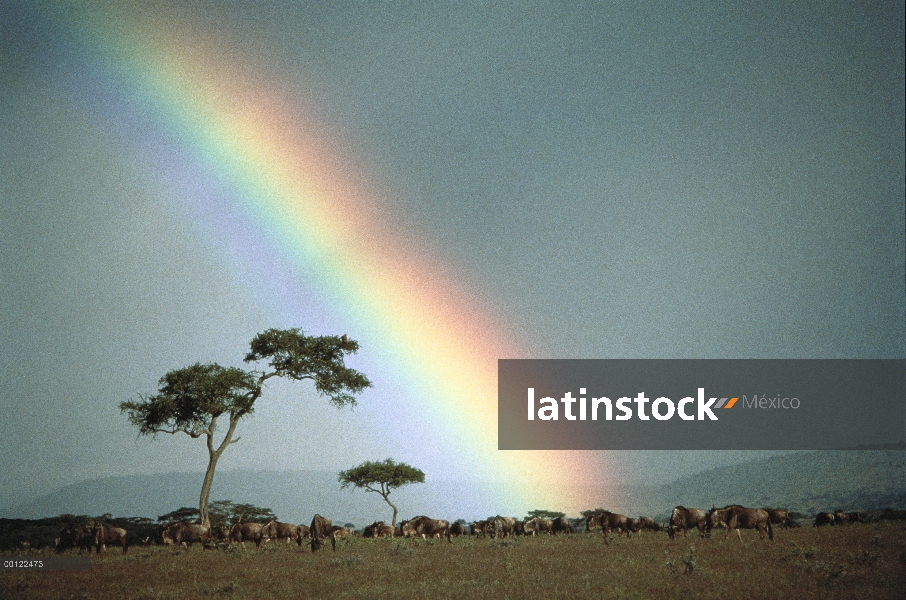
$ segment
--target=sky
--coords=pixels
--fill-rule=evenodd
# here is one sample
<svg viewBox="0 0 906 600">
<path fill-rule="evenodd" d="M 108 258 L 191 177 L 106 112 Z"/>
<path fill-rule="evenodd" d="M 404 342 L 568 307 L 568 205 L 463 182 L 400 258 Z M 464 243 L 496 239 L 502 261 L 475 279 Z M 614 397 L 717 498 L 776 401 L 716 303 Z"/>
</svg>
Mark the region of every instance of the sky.
<svg viewBox="0 0 906 600">
<path fill-rule="evenodd" d="M 240 425 L 242 441 L 225 452 L 218 469 L 346 469 L 363 461 L 392 457 L 423 469 L 428 479 L 476 477 L 502 481 L 497 498 L 463 496 L 463 504 L 515 515 L 540 506 L 573 512 L 593 506 L 616 484 L 667 481 L 699 470 L 764 456 L 761 452 L 504 452 L 496 450 L 496 358 L 905 358 L 906 352 L 904 213 L 904 20 L 902 3 L 692 2 L 671 7 L 657 2 L 404 2 L 394 3 L 264 2 L 31 3 L 14 0 L 0 7 L 0 446 L 0 507 L 85 478 L 204 469 L 202 444 L 183 436 L 138 437 L 117 404 L 152 394 L 165 372 L 201 361 L 239 366 L 255 333 L 294 326 L 314 335 L 348 335 L 362 346 L 348 362 L 374 381 L 354 409 L 336 410 L 303 383 L 270 382 L 253 416 Z"/>
</svg>

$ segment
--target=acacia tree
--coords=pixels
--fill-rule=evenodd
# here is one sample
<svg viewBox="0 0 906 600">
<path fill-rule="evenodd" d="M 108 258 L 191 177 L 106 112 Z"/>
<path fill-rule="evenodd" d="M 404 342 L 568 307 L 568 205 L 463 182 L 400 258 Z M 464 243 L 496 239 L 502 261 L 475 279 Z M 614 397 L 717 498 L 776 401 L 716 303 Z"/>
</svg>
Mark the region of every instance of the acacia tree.
<svg viewBox="0 0 906 600">
<path fill-rule="evenodd" d="M 226 530 L 233 523 L 258 521 L 265 522 L 278 519 L 270 508 L 263 508 L 250 504 L 237 504 L 227 500 L 210 501 L 208 508 L 209 525 Z M 158 516 L 157 521 L 165 525 L 170 525 L 177 522 L 198 518 L 199 512 L 198 508 L 183 507 L 164 515 Z"/>
<path fill-rule="evenodd" d="M 541 509 L 536 509 L 529 512 L 525 519 L 525 520 L 529 520 L 533 518 L 546 519 L 554 520 L 561 517 L 565 517 L 565 513 L 561 512 Z"/>
<path fill-rule="evenodd" d="M 412 483 L 423 483 L 425 476 L 422 471 L 404 463 L 398 463 L 389 458 L 381 462 L 367 461 L 356 467 L 339 473 L 338 480 L 342 484 L 340 488 L 346 488 L 351 485 L 358 488 L 381 495 L 393 511 L 392 524 L 395 528 L 398 509 L 389 499 L 389 495 L 393 489 Z"/>
<path fill-rule="evenodd" d="M 239 420 L 253 413 L 255 403 L 262 394 L 264 382 L 273 377 L 284 377 L 298 381 L 311 379 L 319 395 L 327 397 L 338 408 L 356 405 L 355 395 L 372 385 L 365 375 L 344 365 L 344 356 L 358 351 L 358 343 L 343 336 L 307 336 L 298 329 L 281 330 L 270 329 L 252 339 L 245 363 L 266 361 L 266 366 L 260 371 L 221 366 L 217 364 L 198 364 L 169 372 L 160 380 L 158 394 L 135 401 L 120 403 L 120 411 L 127 413 L 130 422 L 139 428 L 140 436 L 182 432 L 193 438 L 205 438 L 209 458 L 199 500 L 199 522 L 209 525 L 208 501 L 217 462 L 227 447 L 241 439 L 234 436 Z M 220 418 L 227 418 L 225 435 L 218 442 L 214 438 Z"/>
</svg>

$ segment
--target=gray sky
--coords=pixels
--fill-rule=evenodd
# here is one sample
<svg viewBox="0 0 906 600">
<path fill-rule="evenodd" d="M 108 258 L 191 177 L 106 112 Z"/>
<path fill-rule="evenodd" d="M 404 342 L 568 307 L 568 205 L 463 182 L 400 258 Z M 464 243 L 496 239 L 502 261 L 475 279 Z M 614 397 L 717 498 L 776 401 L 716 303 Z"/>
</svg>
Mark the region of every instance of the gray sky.
<svg viewBox="0 0 906 600">
<path fill-rule="evenodd" d="M 241 54 L 309 103 L 372 185 L 383 192 L 386 213 L 421 246 L 431 250 L 541 358 L 901 358 L 906 356 L 904 269 L 904 33 L 903 3 L 679 3 L 484 2 L 426 3 L 211 2 L 157 2 L 134 10 L 140 16 L 164 16 Z M 0 381 L 1 504 L 82 478 L 203 468 L 203 450 L 189 439 L 137 440 L 116 403 L 152 392 L 164 372 L 199 361 L 237 364 L 254 334 L 270 327 L 299 327 L 317 333 L 341 333 L 347 325 L 302 281 L 282 281 L 279 261 L 272 263 L 266 287 L 204 222 L 229 216 L 199 215 L 177 197 L 184 188 L 162 184 L 146 154 L 123 152 L 122 136 L 144 137 L 142 119 L 104 115 L 105 98 L 97 96 L 76 47 L 17 1 L 0 7 Z M 324 403 L 281 400 L 309 393 L 279 383 L 241 433 L 251 451 L 230 448 L 220 468 L 297 468 L 300 455 L 311 468 L 338 470 L 385 455 L 420 464 L 431 477 L 446 474 L 445 457 L 457 448 L 383 438 L 373 425 L 405 404 L 376 392 L 353 411 L 331 413 L 333 429 L 302 439 L 297 429 L 323 413 Z M 606 459 L 629 478 L 658 479 L 757 455 L 617 453 Z M 352 362 L 379 382 L 394 379 L 364 350 Z"/>
</svg>

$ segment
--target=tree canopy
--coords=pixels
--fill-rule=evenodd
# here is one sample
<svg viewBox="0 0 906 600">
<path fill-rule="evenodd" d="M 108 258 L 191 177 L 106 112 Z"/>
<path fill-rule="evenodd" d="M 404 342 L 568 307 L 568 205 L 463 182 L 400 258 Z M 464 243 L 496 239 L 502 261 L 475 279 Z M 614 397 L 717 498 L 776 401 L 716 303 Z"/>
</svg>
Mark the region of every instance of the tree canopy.
<svg viewBox="0 0 906 600">
<path fill-rule="evenodd" d="M 128 413 L 129 422 L 138 427 L 141 435 L 182 432 L 196 438 L 214 430 L 213 426 L 220 415 L 227 414 L 237 420 L 253 411 L 259 391 L 253 374 L 234 367 L 228 368 L 215 364 L 198 364 L 168 372 L 160 381 L 159 394 L 137 401 L 120 403 L 121 411 Z"/>
<path fill-rule="evenodd" d="M 182 507 L 178 509 L 157 517 L 157 522 L 166 526 L 174 523 L 193 520 L 198 518 L 199 512 L 198 508 Z"/>
<path fill-rule="evenodd" d="M 536 517 L 540 519 L 549 519 L 553 520 L 565 516 L 565 513 L 556 511 L 545 510 L 541 509 L 530 510 L 526 518 L 528 520 Z"/>
<path fill-rule="evenodd" d="M 120 402 L 120 409 L 138 429 L 140 436 L 182 432 L 193 438 L 205 437 L 209 458 L 199 502 L 199 521 L 209 525 L 208 500 L 217 461 L 228 446 L 239 441 L 234 435 L 238 422 L 244 417 L 253 413 L 255 403 L 262 394 L 264 382 L 273 377 L 284 377 L 297 381 L 308 379 L 313 381 L 316 391 L 337 407 L 356 405 L 355 395 L 372 385 L 365 375 L 344 365 L 344 357 L 358 350 L 359 344 L 345 336 L 308 336 L 298 329 L 269 329 L 252 339 L 245 363 L 266 361 L 263 370 L 245 370 L 235 367 L 199 363 L 169 372 L 160 379 L 158 394 L 148 397 L 139 397 L 138 401 Z M 219 443 L 215 443 L 215 432 L 221 416 L 228 418 L 227 429 Z"/>
<path fill-rule="evenodd" d="M 389 499 L 389 495 L 393 489 L 412 483 L 424 483 L 425 474 L 420 470 L 404 463 L 399 463 L 389 458 L 383 461 L 367 461 L 356 467 L 339 473 L 338 480 L 341 484 L 341 488 L 352 486 L 363 489 L 367 492 L 375 492 L 382 496 L 387 503 L 393 509 L 392 523 L 395 527 L 398 509 Z"/>
<path fill-rule="evenodd" d="M 208 508 L 209 522 L 211 526 L 225 529 L 233 523 L 244 522 L 261 522 L 265 523 L 278 518 L 270 508 L 263 508 L 250 504 L 237 504 L 227 500 L 218 500 L 210 503 Z M 196 520 L 199 516 L 199 508 L 183 507 L 164 515 L 158 516 L 157 521 L 165 526 L 178 522 Z"/>
</svg>

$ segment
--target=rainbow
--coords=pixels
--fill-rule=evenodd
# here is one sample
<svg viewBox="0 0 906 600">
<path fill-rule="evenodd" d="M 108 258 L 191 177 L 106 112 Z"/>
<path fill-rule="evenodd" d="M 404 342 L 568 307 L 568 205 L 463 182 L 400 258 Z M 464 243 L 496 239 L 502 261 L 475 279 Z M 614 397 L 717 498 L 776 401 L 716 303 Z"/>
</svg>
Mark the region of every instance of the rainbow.
<svg viewBox="0 0 906 600">
<path fill-rule="evenodd" d="M 206 36 L 152 17 L 81 8 L 45 17 L 75 40 L 80 58 L 94 69 L 93 85 L 102 85 L 104 95 L 123 97 L 153 130 L 141 134 L 158 136 L 214 181 L 221 192 L 215 200 L 192 200 L 205 221 L 205 202 L 230 203 L 226 209 L 259 244 L 278 247 L 294 279 L 314 288 L 337 319 L 367 348 L 380 348 L 380 363 L 397 377 L 412 403 L 444 425 L 444 438 L 457 446 L 458 459 L 476 467 L 481 477 L 506 482 L 499 489 L 501 511 L 545 507 L 574 512 L 601 504 L 595 488 L 585 482 L 605 476 L 599 454 L 579 452 L 522 452 L 497 450 L 497 358 L 529 357 L 527 346 L 497 324 L 503 319 L 459 283 L 452 268 L 418 238 L 387 219 L 380 192 L 370 189 L 355 162 L 310 114 L 303 100 L 290 93 L 263 68 L 216 42 L 215 31 Z"/>
</svg>

